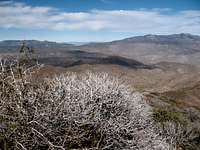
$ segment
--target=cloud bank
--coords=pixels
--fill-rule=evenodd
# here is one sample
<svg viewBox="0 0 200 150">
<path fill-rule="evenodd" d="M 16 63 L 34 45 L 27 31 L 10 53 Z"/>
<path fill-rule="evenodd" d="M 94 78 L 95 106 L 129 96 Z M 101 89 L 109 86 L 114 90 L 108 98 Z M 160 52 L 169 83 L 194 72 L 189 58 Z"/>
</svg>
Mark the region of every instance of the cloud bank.
<svg viewBox="0 0 200 150">
<path fill-rule="evenodd" d="M 157 8 L 149 10 L 145 9 L 135 10 L 91 10 L 87 12 L 68 12 L 60 11 L 59 9 L 50 7 L 40 7 L 42 6 L 35 7 L 27 5 L 23 3 L 19 3 L 11 1 L 4 1 L 0 3 L 0 28 L 18 28 L 22 29 L 26 28 L 35 29 L 65 30 L 88 31 L 101 31 L 124 32 L 136 32 L 142 34 L 154 33 L 155 34 L 167 34 L 185 32 L 185 33 L 200 34 L 200 10 L 190 10 L 174 12 L 169 9 L 161 9 Z"/>
</svg>

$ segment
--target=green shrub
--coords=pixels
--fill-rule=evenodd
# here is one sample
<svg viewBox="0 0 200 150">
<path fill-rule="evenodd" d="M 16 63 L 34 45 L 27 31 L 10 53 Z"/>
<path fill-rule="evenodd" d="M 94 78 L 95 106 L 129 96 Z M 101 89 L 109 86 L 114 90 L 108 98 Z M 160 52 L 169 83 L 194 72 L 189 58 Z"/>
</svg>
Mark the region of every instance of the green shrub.
<svg viewBox="0 0 200 150">
<path fill-rule="evenodd" d="M 160 123 L 169 121 L 176 122 L 180 122 L 180 123 L 185 121 L 185 117 L 183 113 L 179 112 L 176 112 L 168 111 L 164 109 L 158 108 L 154 108 L 153 111 L 153 117 L 156 122 L 160 122 Z"/>
</svg>

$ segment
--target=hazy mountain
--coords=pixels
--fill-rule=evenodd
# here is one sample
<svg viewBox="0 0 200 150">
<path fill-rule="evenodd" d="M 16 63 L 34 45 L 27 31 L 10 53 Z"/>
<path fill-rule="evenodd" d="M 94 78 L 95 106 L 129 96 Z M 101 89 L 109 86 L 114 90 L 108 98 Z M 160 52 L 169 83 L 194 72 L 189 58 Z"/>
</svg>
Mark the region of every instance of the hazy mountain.
<svg viewBox="0 0 200 150">
<path fill-rule="evenodd" d="M 80 46 L 64 43 L 59 43 L 46 41 L 26 40 L 26 44 L 34 48 L 41 57 L 64 57 L 69 55 L 68 52 L 71 51 L 83 51 L 97 53 L 114 56 L 127 57 L 125 58 L 136 60 L 146 64 L 164 62 L 162 61 L 168 62 L 172 62 L 192 64 L 199 65 L 200 63 L 200 36 L 193 35 L 189 34 L 185 34 L 181 34 L 165 35 L 152 35 L 138 36 L 116 41 L 100 43 L 91 43 L 83 45 L 78 45 Z M 0 53 L 9 53 L 18 52 L 19 48 L 23 41 L 15 40 L 11 41 L 0 41 Z"/>
<path fill-rule="evenodd" d="M 29 47 L 32 47 L 38 51 L 38 52 L 44 50 L 49 49 L 47 50 L 52 50 L 56 49 L 60 50 L 61 49 L 66 49 L 74 45 L 71 44 L 63 43 L 52 42 L 48 41 L 29 40 L 7 40 L 3 41 L 0 41 L 0 53 L 5 52 L 17 52 L 24 41 Z"/>
<path fill-rule="evenodd" d="M 76 46 L 79 46 L 89 44 L 91 42 L 69 42 L 66 44 L 72 44 Z"/>
<path fill-rule="evenodd" d="M 106 54 L 123 56 L 129 58 L 144 62 L 145 63 L 155 63 L 164 61 L 173 62 L 185 63 L 192 64 L 200 64 L 200 36 L 193 35 L 189 34 L 174 34 L 172 35 L 151 35 L 139 36 L 125 39 L 121 40 L 103 43 L 97 43 L 89 44 L 82 46 L 78 47 L 82 50 L 96 52 L 98 52 Z"/>
</svg>

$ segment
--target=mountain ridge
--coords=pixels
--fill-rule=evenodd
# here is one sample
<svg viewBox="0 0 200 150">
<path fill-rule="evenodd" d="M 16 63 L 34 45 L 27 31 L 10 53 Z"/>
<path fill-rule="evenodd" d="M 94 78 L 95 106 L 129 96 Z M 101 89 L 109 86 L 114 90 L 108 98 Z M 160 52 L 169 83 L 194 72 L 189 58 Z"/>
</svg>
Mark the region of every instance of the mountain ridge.
<svg viewBox="0 0 200 150">
<path fill-rule="evenodd" d="M 30 46 L 36 49 L 38 54 L 46 57 L 54 55 L 65 56 L 68 51 L 82 51 L 89 52 L 98 53 L 111 56 L 118 56 L 123 57 L 141 62 L 145 64 L 153 64 L 165 61 L 168 62 L 173 62 L 189 64 L 196 65 L 196 66 L 200 64 L 200 36 L 184 33 L 179 34 L 163 35 L 154 35 L 150 34 L 142 36 L 137 36 L 109 42 L 94 43 L 90 43 L 83 45 L 75 45 L 66 43 L 60 43 L 47 41 L 27 40 L 8 40 L 0 42 L 0 53 L 17 53 L 22 42 L 26 42 Z"/>
<path fill-rule="evenodd" d="M 200 36 L 188 34 L 174 34 L 172 35 L 149 35 L 133 37 L 115 41 L 103 43 L 96 43 L 85 45 L 78 47 L 82 50 L 96 52 L 98 52 L 111 55 L 117 55 L 140 61 L 144 63 L 157 63 L 162 61 L 173 62 L 192 64 L 196 65 L 200 64 Z"/>
<path fill-rule="evenodd" d="M 147 34 L 139 36 L 133 36 L 125 38 L 124 38 L 118 40 L 114 40 L 105 42 L 94 42 L 96 41 L 90 42 L 80 42 L 82 41 L 78 42 L 74 41 L 74 42 L 61 42 L 46 40 L 35 40 L 37 39 L 25 40 L 0 40 L 0 43 L 5 42 L 15 42 L 20 43 L 24 41 L 25 42 L 45 42 L 50 43 L 61 44 L 72 45 L 76 45 L 77 42 L 79 45 L 79 43 L 86 45 L 94 44 L 99 43 L 108 43 L 124 40 L 129 40 L 134 38 L 147 37 L 145 38 L 161 37 L 180 37 L 191 38 L 195 38 L 200 39 L 200 35 L 198 35 L 187 33 L 180 33 L 178 34 L 165 34 L 167 35 L 163 34 Z M 76 43 L 74 44 L 72 43 Z"/>
</svg>

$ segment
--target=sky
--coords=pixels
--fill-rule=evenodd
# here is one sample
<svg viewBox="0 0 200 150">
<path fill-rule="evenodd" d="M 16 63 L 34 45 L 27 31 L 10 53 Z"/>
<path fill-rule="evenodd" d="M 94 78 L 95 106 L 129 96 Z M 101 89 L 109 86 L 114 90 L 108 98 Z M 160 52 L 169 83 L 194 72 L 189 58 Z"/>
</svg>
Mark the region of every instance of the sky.
<svg viewBox="0 0 200 150">
<path fill-rule="evenodd" d="M 10 1 L 0 0 L 0 40 L 44 40 L 62 42 L 100 42 L 116 40 L 134 36 L 137 36 L 149 34 L 159 34 L 163 35 L 183 33 L 188 33 L 198 35 L 200 35 L 200 0 L 12 0 Z"/>
</svg>

